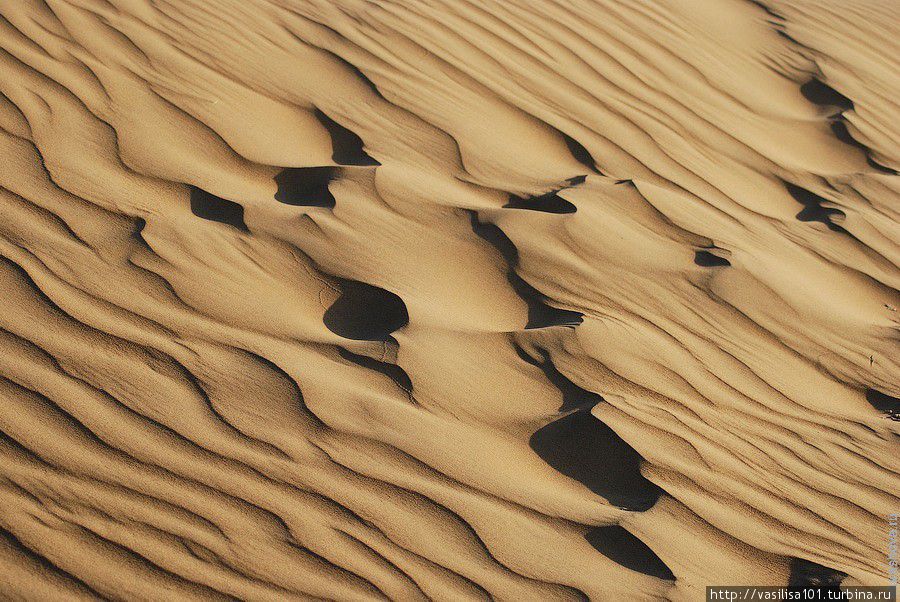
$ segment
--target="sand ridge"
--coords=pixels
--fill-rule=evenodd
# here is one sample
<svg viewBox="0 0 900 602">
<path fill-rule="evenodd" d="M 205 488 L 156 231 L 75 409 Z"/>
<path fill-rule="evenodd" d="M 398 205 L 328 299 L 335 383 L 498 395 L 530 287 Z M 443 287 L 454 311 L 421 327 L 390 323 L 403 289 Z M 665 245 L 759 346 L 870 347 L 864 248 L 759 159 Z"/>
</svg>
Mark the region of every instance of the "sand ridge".
<svg viewBox="0 0 900 602">
<path fill-rule="evenodd" d="M 698 600 L 707 584 L 886 583 L 886 516 L 900 508 L 898 339 L 899 167 L 897 4 L 875 0 L 664 1 L 614 0 L 9 0 L 0 2 L 0 367 L 0 597 L 17 599 Z"/>
</svg>

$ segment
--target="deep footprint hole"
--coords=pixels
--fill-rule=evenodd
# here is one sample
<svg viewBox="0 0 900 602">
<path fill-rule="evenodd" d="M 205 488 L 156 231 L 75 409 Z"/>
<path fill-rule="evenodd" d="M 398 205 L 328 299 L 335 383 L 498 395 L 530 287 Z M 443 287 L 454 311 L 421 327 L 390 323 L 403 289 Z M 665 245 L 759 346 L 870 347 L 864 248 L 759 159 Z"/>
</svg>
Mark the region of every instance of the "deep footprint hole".
<svg viewBox="0 0 900 602">
<path fill-rule="evenodd" d="M 712 268 L 715 267 L 727 267 L 732 265 L 729 260 L 704 250 L 699 250 L 695 252 L 694 263 L 699 266 Z"/>
<path fill-rule="evenodd" d="M 848 575 L 842 572 L 801 558 L 793 557 L 790 562 L 790 572 L 788 586 L 793 587 L 818 587 L 837 588 Z"/>
<path fill-rule="evenodd" d="M 815 104 L 825 106 L 834 106 L 840 108 L 842 111 L 854 109 L 854 104 L 852 100 L 817 78 L 814 78 L 801 85 L 800 89 L 801 93 L 806 99 Z"/>
<path fill-rule="evenodd" d="M 580 163 L 596 173 L 600 173 L 595 161 L 590 153 L 582 144 L 572 137 L 564 133 L 560 132 L 567 147 L 571 155 Z"/>
<path fill-rule="evenodd" d="M 597 551 L 618 564 L 634 571 L 661 579 L 671 581 L 675 581 L 675 576 L 669 568 L 650 547 L 637 537 L 622 527 L 615 525 L 597 527 L 592 529 L 585 534 L 585 538 Z"/>
<path fill-rule="evenodd" d="M 575 213 L 577 209 L 575 205 L 559 196 L 557 192 L 551 192 L 542 195 L 522 198 L 516 195 L 510 195 L 508 203 L 503 208 L 509 208 L 529 210 L 555 214 L 568 214 Z"/>
<path fill-rule="evenodd" d="M 663 491 L 640 473 L 640 467 L 643 460 L 639 453 L 620 437 L 607 425 L 593 416 L 589 409 L 581 409 L 546 425 L 533 434 L 530 440 L 530 446 L 542 459 L 559 472 L 581 483 L 619 508 L 636 511 L 646 511 L 654 505 Z"/>
<path fill-rule="evenodd" d="M 407 325 L 409 318 L 405 304 L 399 296 L 387 290 L 365 283 L 353 280 L 338 279 L 341 295 L 326 311 L 323 318 L 324 325 L 333 333 L 348 339 L 357 340 L 386 341 L 391 333 Z"/>
<path fill-rule="evenodd" d="M 200 218 L 225 224 L 233 227 L 243 232 L 250 232 L 244 221 L 244 209 L 240 204 L 221 198 L 195 186 L 190 186 L 190 207 L 193 214 Z"/>
<path fill-rule="evenodd" d="M 872 388 L 868 388 L 865 393 L 865 398 L 875 409 L 884 414 L 891 420 L 900 421 L 900 399 L 897 398 Z"/>
<path fill-rule="evenodd" d="M 845 234 L 849 234 L 847 230 L 832 221 L 832 217 L 845 217 L 845 212 L 822 205 L 828 200 L 803 188 L 787 182 L 783 182 L 788 192 L 794 200 L 804 207 L 795 215 L 796 219 L 802 222 L 815 222 L 822 223 L 832 231 Z"/>
<path fill-rule="evenodd" d="M 339 168 L 331 166 L 315 167 L 287 168 L 283 170 L 274 178 L 277 185 L 277 191 L 274 198 L 282 203 L 294 206 L 307 206 L 329 208 L 335 207 L 335 199 L 329 190 L 329 184 L 339 175 Z"/>
<path fill-rule="evenodd" d="M 315 109 L 314 115 L 329 133 L 332 141 L 332 160 L 340 165 L 365 166 L 378 166 L 381 164 L 365 152 L 363 140 L 354 132 L 334 120 L 319 109 Z"/>
</svg>

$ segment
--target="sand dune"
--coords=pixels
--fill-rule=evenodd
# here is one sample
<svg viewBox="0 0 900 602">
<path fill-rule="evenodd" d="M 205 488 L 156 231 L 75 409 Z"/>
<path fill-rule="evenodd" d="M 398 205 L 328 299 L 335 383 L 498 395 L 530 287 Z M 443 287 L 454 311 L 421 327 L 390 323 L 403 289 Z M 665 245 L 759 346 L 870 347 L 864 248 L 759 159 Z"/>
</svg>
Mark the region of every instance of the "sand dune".
<svg viewBox="0 0 900 602">
<path fill-rule="evenodd" d="M 671 600 L 700 600 L 711 584 L 887 584 L 887 515 L 899 509 L 900 125 L 900 4 L 874 0 L 0 0 L 0 599 Z"/>
</svg>

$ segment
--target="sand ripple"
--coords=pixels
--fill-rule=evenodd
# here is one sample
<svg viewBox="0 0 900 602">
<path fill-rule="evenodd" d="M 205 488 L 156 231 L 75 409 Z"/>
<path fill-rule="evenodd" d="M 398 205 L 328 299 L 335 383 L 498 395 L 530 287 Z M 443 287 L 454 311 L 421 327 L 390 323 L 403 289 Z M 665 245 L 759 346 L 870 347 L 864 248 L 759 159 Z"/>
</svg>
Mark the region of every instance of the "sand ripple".
<svg viewBox="0 0 900 602">
<path fill-rule="evenodd" d="M 898 319 L 900 160 L 898 4 L 874 0 L 670 0 L 6 0 L 0 11 L 0 597 L 30 599 L 412 600 L 701 599 L 706 584 L 886 583 L 886 516 L 900 508 Z"/>
</svg>

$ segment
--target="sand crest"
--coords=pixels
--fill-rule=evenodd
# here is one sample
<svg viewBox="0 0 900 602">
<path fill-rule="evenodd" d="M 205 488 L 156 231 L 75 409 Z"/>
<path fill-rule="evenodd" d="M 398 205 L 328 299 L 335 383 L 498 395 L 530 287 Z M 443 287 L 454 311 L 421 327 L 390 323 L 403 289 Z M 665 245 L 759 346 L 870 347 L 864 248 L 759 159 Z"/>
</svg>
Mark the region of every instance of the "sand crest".
<svg viewBox="0 0 900 602">
<path fill-rule="evenodd" d="M 0 599 L 243 600 L 701 600 L 710 584 L 887 584 L 888 514 L 900 512 L 900 293 L 900 120 L 900 3 L 871 0 L 0 0 Z"/>
</svg>

